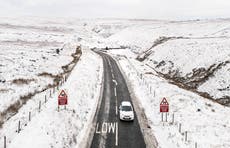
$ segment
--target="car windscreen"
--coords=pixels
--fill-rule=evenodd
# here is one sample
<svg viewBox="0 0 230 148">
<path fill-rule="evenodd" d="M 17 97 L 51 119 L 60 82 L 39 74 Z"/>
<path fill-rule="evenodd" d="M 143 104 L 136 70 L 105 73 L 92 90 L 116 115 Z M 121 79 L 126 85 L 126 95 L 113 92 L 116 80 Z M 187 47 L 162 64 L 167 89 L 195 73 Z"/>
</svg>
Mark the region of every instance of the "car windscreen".
<svg viewBox="0 0 230 148">
<path fill-rule="evenodd" d="M 121 110 L 124 111 L 132 111 L 132 107 L 130 106 L 122 106 Z"/>
</svg>

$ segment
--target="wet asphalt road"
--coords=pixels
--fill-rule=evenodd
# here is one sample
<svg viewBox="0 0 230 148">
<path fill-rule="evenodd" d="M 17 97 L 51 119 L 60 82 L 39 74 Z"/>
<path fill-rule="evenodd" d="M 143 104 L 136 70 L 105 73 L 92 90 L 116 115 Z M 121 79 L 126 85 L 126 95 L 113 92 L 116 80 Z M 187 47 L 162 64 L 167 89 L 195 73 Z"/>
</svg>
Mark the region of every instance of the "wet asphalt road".
<svg viewBox="0 0 230 148">
<path fill-rule="evenodd" d="M 118 67 L 117 62 L 108 55 L 99 51 L 98 54 L 103 58 L 104 74 L 104 83 L 103 94 L 99 110 L 96 119 L 96 124 L 95 131 L 91 145 L 91 148 L 145 148 L 146 146 L 138 121 L 137 117 L 135 112 L 135 120 L 132 122 L 125 122 L 119 120 L 119 106 L 122 101 L 127 101 L 127 100 L 132 102 L 126 83 L 122 74 Z"/>
</svg>

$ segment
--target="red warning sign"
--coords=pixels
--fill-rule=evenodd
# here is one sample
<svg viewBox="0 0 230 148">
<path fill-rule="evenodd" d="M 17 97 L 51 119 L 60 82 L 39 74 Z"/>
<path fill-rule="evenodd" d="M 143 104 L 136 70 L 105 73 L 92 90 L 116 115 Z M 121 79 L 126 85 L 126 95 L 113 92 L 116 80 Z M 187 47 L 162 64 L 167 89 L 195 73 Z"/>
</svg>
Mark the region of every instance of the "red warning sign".
<svg viewBox="0 0 230 148">
<path fill-rule="evenodd" d="M 58 105 L 67 105 L 68 101 L 68 97 L 65 91 L 63 90 L 62 90 L 59 95 L 58 98 Z"/>
<path fill-rule="evenodd" d="M 160 112 L 169 112 L 169 104 L 166 98 L 163 98 L 163 99 L 160 104 Z"/>
</svg>

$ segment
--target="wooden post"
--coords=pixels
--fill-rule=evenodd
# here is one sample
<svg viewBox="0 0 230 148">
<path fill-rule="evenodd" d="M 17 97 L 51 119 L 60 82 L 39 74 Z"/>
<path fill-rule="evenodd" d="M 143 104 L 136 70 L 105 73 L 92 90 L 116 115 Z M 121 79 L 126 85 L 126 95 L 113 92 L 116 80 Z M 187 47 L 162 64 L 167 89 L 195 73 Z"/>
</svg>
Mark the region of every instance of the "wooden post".
<svg viewBox="0 0 230 148">
<path fill-rule="evenodd" d="M 31 121 L 31 112 L 29 112 L 29 121 Z"/>
<path fill-rule="evenodd" d="M 167 118 L 168 114 L 167 112 L 165 113 L 166 117 L 166 121 L 167 123 Z"/>
<path fill-rule="evenodd" d="M 163 123 L 163 111 L 161 114 L 161 120 Z"/>
<path fill-rule="evenodd" d="M 47 102 L 47 98 L 45 94 L 45 104 Z"/>
<path fill-rule="evenodd" d="M 41 101 L 39 101 L 39 111 L 40 113 L 41 105 Z"/>
<path fill-rule="evenodd" d="M 181 123 L 179 123 L 179 131 L 181 134 Z"/>
<path fill-rule="evenodd" d="M 4 136 L 4 148 L 6 148 L 6 136 Z"/>
<path fill-rule="evenodd" d="M 197 142 L 195 142 L 195 148 L 197 148 Z"/>
<path fill-rule="evenodd" d="M 172 115 L 172 124 L 174 124 L 174 112 Z"/>
<path fill-rule="evenodd" d="M 50 91 L 50 97 L 52 97 L 51 90 Z"/>
<path fill-rule="evenodd" d="M 20 121 L 19 119 L 18 126 L 18 133 L 19 133 L 21 129 L 20 128 Z"/>
<path fill-rule="evenodd" d="M 185 141 L 187 141 L 187 131 L 185 131 Z"/>
<path fill-rule="evenodd" d="M 58 111 L 59 113 L 59 108 L 60 108 L 58 104 Z"/>
<path fill-rule="evenodd" d="M 65 83 L 67 80 L 67 76 L 65 76 Z"/>
</svg>

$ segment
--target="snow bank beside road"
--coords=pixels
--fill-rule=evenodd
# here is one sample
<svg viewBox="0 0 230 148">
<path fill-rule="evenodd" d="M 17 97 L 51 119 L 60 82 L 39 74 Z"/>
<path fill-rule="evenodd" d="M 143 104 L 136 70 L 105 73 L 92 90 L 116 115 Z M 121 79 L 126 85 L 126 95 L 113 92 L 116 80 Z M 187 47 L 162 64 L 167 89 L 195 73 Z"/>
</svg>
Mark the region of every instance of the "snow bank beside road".
<svg viewBox="0 0 230 148">
<path fill-rule="evenodd" d="M 43 107 L 41 112 L 31 119 L 33 120 L 27 124 L 29 125 L 23 129 L 19 134 L 12 139 L 10 144 L 6 147 L 13 148 L 36 148 L 47 147 L 64 148 L 76 147 L 84 138 L 87 129 L 92 120 L 100 93 L 102 76 L 103 67 L 101 58 L 97 55 L 91 51 L 87 50 L 83 50 L 81 58 L 69 77 L 67 82 L 63 85 L 61 89 L 65 89 L 67 91 L 69 99 L 67 110 L 61 109 L 59 113 L 57 110 L 57 99 L 58 91 L 54 97 L 49 99 L 49 100 Z M 3 127 L 6 132 L 6 128 L 8 127 Z"/>
<path fill-rule="evenodd" d="M 230 126 L 229 128 L 230 121 L 227 115 L 230 113 L 230 109 L 213 102 L 188 91 L 181 89 L 174 85 L 170 84 L 164 79 L 159 77 L 156 73 L 151 74 L 146 74 L 146 72 L 153 72 L 148 67 L 134 60 L 128 60 L 123 57 L 119 57 L 119 62 L 125 73 L 129 79 L 128 82 L 133 86 L 133 91 L 138 98 L 142 105 L 144 109 L 146 115 L 149 120 L 150 127 L 155 135 L 160 147 L 163 148 L 168 148 L 170 145 L 170 148 L 194 148 L 197 142 L 198 147 L 205 148 L 210 148 L 217 147 L 226 148 L 230 147 L 230 139 L 229 141 L 230 133 Z M 161 115 L 159 112 L 159 106 L 160 102 L 163 97 L 168 98 L 170 105 L 170 112 L 168 118 L 168 122 L 161 122 Z M 171 124 L 172 120 L 172 112 L 175 116 L 175 122 Z M 185 130 L 188 134 L 188 139 L 189 140 L 185 141 Z M 182 124 L 181 133 L 180 133 L 178 128 L 179 124 Z"/>
</svg>

